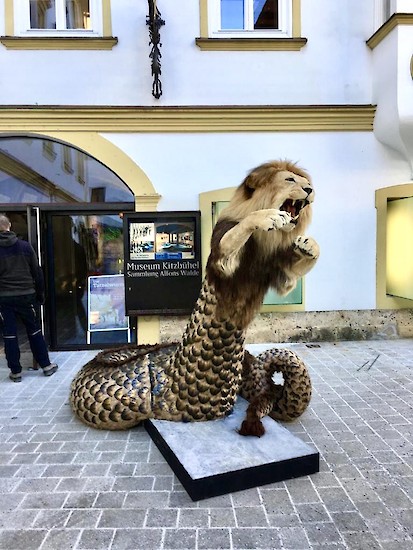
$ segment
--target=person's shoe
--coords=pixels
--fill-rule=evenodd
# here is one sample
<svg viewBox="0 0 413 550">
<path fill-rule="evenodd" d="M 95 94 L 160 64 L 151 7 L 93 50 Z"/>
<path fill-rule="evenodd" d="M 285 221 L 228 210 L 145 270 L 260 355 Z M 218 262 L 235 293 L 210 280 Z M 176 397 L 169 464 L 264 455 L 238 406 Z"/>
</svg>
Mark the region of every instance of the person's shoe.
<svg viewBox="0 0 413 550">
<path fill-rule="evenodd" d="M 10 380 L 17 383 L 22 381 L 22 376 L 21 372 L 17 373 L 15 373 L 11 372 L 9 375 Z"/>
<path fill-rule="evenodd" d="M 54 374 L 58 369 L 58 365 L 53 363 L 51 363 L 51 364 L 45 367 L 42 367 L 43 373 L 46 376 L 50 376 Z"/>
</svg>

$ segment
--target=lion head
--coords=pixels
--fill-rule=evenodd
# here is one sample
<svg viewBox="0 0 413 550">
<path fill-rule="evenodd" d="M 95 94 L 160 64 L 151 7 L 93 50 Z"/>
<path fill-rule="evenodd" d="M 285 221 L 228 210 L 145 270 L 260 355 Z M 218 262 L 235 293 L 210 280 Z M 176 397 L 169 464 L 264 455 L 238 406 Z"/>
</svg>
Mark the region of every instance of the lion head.
<svg viewBox="0 0 413 550">
<path fill-rule="evenodd" d="M 253 169 L 235 191 L 234 195 L 228 206 L 222 213 L 220 219 L 231 219 L 238 222 L 251 212 L 266 209 L 277 209 L 289 212 L 291 216 L 291 224 L 285 227 L 283 232 L 289 234 L 289 241 L 294 239 L 297 235 L 302 234 L 311 220 L 311 206 L 314 200 L 314 191 L 310 177 L 307 172 L 300 168 L 293 162 L 285 160 L 279 160 L 263 164 Z"/>
</svg>

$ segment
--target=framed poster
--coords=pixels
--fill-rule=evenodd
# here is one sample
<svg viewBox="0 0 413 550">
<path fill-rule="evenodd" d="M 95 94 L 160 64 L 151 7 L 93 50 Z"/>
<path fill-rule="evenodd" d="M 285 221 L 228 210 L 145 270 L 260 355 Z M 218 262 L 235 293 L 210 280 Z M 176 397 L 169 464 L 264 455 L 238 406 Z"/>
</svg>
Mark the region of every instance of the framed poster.
<svg viewBox="0 0 413 550">
<path fill-rule="evenodd" d="M 197 210 L 187 212 L 145 212 L 124 214 L 125 270 L 125 298 L 127 315 L 166 314 L 185 314 L 191 312 L 200 290 L 202 277 L 201 265 L 200 214 Z"/>
<path fill-rule="evenodd" d="M 120 275 L 110 275 L 92 276 L 88 277 L 88 332 L 122 330 L 129 330 L 129 320 L 125 313 L 124 275 Z"/>
</svg>

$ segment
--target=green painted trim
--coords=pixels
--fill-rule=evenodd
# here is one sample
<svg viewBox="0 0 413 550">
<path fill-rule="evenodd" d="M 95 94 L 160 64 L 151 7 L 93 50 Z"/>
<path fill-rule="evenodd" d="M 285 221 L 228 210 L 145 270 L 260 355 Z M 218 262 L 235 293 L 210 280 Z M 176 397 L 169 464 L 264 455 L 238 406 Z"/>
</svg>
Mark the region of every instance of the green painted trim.
<svg viewBox="0 0 413 550">
<path fill-rule="evenodd" d="M 377 45 L 381 43 L 388 34 L 395 28 L 400 25 L 413 25 L 413 14 L 409 13 L 395 13 L 369 38 L 366 43 L 368 47 L 373 50 Z"/>
<path fill-rule="evenodd" d="M 229 201 L 232 197 L 236 187 L 228 187 L 205 192 L 199 194 L 199 208 L 201 212 L 201 239 L 202 261 L 202 268 L 205 276 L 205 268 L 210 251 L 210 244 L 213 227 L 213 223 L 212 204 L 218 202 L 225 201 Z M 302 303 L 298 304 L 270 305 L 261 305 L 261 313 L 280 312 L 284 312 L 305 311 L 305 283 L 303 277 L 302 282 Z"/>
<path fill-rule="evenodd" d="M 229 106 L 211 107 L 207 106 L 163 107 L 63 106 L 0 106 L 0 131 L 83 131 L 106 132 L 260 132 L 349 131 L 372 131 L 375 112 L 375 105 L 324 105 L 322 106 Z"/>
<path fill-rule="evenodd" d="M 307 38 L 266 38 L 196 38 L 195 43 L 201 50 L 208 51 L 300 51 L 307 43 Z"/>
<path fill-rule="evenodd" d="M 33 37 L 1 36 L 0 41 L 7 49 L 14 50 L 111 50 L 118 43 L 118 39 L 114 37 L 55 37 Z"/>
</svg>

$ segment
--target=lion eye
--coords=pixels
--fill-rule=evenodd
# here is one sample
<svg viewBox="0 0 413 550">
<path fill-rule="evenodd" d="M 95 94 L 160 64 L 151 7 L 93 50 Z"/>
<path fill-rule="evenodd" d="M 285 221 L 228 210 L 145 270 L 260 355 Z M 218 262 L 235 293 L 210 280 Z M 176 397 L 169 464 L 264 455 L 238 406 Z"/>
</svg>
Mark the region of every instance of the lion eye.
<svg viewBox="0 0 413 550">
<path fill-rule="evenodd" d="M 286 181 L 295 182 L 295 179 L 293 177 L 290 177 L 286 178 Z"/>
</svg>

